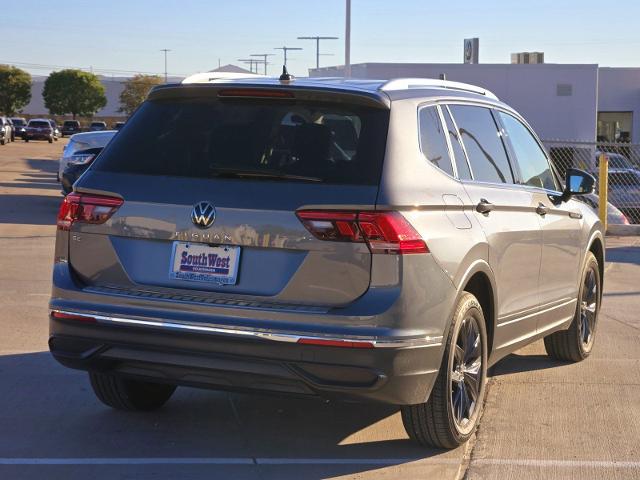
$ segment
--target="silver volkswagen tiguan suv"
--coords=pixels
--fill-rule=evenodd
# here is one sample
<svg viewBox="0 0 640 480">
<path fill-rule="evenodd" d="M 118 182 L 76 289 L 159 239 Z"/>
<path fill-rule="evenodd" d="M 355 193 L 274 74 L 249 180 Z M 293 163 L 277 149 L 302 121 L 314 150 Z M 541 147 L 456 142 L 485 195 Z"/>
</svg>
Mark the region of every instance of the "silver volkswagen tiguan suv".
<svg viewBox="0 0 640 480">
<path fill-rule="evenodd" d="M 571 197 L 593 192 L 594 178 L 578 169 L 558 173 L 530 127 L 517 112 L 480 87 L 435 80 L 348 81 L 332 79 L 278 79 L 206 80 L 157 87 L 64 199 L 58 217 L 50 317 L 50 351 L 65 366 L 88 371 L 93 391 L 102 402 L 117 409 L 146 410 L 163 406 L 178 385 L 387 403 L 400 406 L 408 435 L 424 445 L 453 448 L 471 437 L 481 415 L 488 367 L 511 352 L 542 337 L 551 358 L 580 362 L 592 350 L 602 292 L 604 257 L 603 229 L 592 209 Z"/>
</svg>

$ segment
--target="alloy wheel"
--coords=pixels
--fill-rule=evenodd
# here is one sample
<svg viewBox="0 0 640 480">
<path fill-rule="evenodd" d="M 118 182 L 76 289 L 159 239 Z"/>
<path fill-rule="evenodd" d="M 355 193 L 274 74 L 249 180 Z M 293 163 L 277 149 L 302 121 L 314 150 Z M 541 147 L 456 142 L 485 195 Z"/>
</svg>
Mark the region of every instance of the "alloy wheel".
<svg viewBox="0 0 640 480">
<path fill-rule="evenodd" d="M 470 316 L 463 320 L 457 335 L 451 373 L 451 403 L 454 420 L 459 429 L 465 431 L 473 425 L 472 419 L 477 408 L 483 383 L 482 352 L 482 341 L 477 321 L 474 317 Z"/>
</svg>

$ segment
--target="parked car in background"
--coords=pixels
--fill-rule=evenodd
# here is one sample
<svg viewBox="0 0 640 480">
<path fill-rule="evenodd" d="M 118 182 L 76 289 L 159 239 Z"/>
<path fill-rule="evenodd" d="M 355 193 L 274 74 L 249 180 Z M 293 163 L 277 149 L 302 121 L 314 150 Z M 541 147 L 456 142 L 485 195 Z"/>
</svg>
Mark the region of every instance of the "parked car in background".
<svg viewBox="0 0 640 480">
<path fill-rule="evenodd" d="M 122 128 L 125 124 L 125 122 L 115 122 L 113 126 L 113 129 L 118 130 Z"/>
<path fill-rule="evenodd" d="M 631 223 L 636 224 L 640 224 L 640 171 L 636 169 L 618 168 L 611 168 L 608 173 L 608 200 L 626 216 Z"/>
<path fill-rule="evenodd" d="M 95 148 L 102 148 L 110 141 L 117 132 L 114 130 L 106 130 L 108 131 L 90 132 L 79 133 L 70 137 L 68 144 L 64 147 L 63 154 L 59 161 L 58 176 L 58 181 L 61 181 L 64 172 L 69 162 L 73 162 L 81 165 L 87 161 L 87 157 L 73 157 L 80 151 Z"/>
<path fill-rule="evenodd" d="M 61 129 L 62 137 L 69 136 L 76 134 L 81 132 L 81 126 L 79 121 L 75 120 L 66 120 L 63 124 Z"/>
<path fill-rule="evenodd" d="M 562 186 L 533 130 L 518 113 L 483 88 L 442 80 L 402 79 L 383 81 L 251 79 L 219 82 L 200 75 L 179 85 L 156 87 L 128 123 L 102 151 L 64 199 L 58 213 L 49 320 L 49 348 L 60 364 L 85 371 L 95 394 L 105 405 L 122 410 L 155 410 L 166 403 L 179 385 L 397 404 L 409 437 L 426 446 L 452 449 L 472 437 L 483 411 L 488 368 L 505 356 L 541 338 L 550 357 L 575 363 L 589 357 L 595 342 L 604 273 L 604 232 L 592 208 L 573 197 L 593 192 L 594 178 L 585 172 L 569 168 Z M 579 406 L 575 421 L 588 421 L 589 413 Z M 549 407 L 543 400 L 531 404 L 542 410 Z"/>
<path fill-rule="evenodd" d="M 12 141 L 13 131 L 13 127 L 9 122 L 8 118 L 4 116 L 0 116 L 0 145 L 4 145 Z"/>
<path fill-rule="evenodd" d="M 619 225 L 629 225 L 630 223 L 626 216 L 617 208 L 609 202 L 607 202 L 607 220 L 608 224 Z M 595 213 L 599 214 L 599 207 L 600 201 L 598 195 L 591 193 L 593 194 L 586 194 L 575 199 L 580 200 L 587 204 L 593 209 Z"/>
<path fill-rule="evenodd" d="M 52 127 L 53 131 L 53 135 L 54 141 L 58 141 L 58 140 L 61 136 L 61 132 L 57 125 L 56 121 L 52 119 L 49 119 L 49 121 Z"/>
<path fill-rule="evenodd" d="M 72 190 L 75 182 L 88 168 L 102 150 L 102 147 L 96 147 L 77 151 L 69 158 L 60 179 L 63 194 L 69 194 Z"/>
<path fill-rule="evenodd" d="M 31 140 L 46 140 L 50 143 L 53 143 L 54 139 L 54 130 L 49 119 L 31 119 L 28 123 L 23 136 L 23 141 L 28 142 Z"/>
<path fill-rule="evenodd" d="M 107 129 L 107 126 L 105 122 L 101 121 L 95 121 L 90 123 L 89 131 L 102 131 Z"/>
<path fill-rule="evenodd" d="M 11 142 L 15 142 L 16 134 L 16 128 L 11 118 L 7 117 L 6 119 L 10 127 L 11 131 L 10 136 Z"/>
<path fill-rule="evenodd" d="M 606 155 L 608 159 L 608 169 L 628 169 L 637 170 L 640 172 L 637 165 L 635 165 L 625 156 L 621 154 L 608 152 L 596 151 L 595 158 L 595 169 L 593 173 L 597 176 L 599 172 L 600 158 L 602 154 Z"/>
<path fill-rule="evenodd" d="M 16 137 L 21 138 L 23 136 L 27 123 L 26 119 L 22 117 L 11 117 L 11 120 L 13 123 L 14 128 Z"/>
</svg>

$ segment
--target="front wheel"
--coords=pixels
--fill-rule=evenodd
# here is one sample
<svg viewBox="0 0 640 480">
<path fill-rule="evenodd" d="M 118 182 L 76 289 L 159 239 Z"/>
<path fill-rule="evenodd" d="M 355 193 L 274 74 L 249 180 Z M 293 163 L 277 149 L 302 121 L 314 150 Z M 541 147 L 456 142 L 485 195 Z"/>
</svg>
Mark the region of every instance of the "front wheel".
<svg viewBox="0 0 640 480">
<path fill-rule="evenodd" d="M 167 402 L 174 392 L 177 386 L 172 385 L 160 384 L 125 378 L 103 373 L 93 372 L 89 373 L 92 388 L 98 399 L 108 406 L 119 410 L 138 411 L 144 411 L 155 410 L 161 407 Z"/>
<path fill-rule="evenodd" d="M 550 357 L 560 360 L 575 362 L 583 360 L 589 356 L 593 347 L 601 299 L 601 279 L 599 265 L 597 260 L 593 253 L 589 252 L 585 263 L 575 316 L 568 330 L 558 331 L 544 338 L 545 350 Z"/>
<path fill-rule="evenodd" d="M 452 449 L 467 441 L 475 431 L 483 408 L 487 371 L 488 348 L 485 321 L 481 307 L 475 296 L 465 291 L 457 305 L 447 340 L 444 354 L 439 373 L 427 402 L 421 404 L 402 407 L 402 417 L 404 426 L 410 437 L 425 446 Z"/>
</svg>

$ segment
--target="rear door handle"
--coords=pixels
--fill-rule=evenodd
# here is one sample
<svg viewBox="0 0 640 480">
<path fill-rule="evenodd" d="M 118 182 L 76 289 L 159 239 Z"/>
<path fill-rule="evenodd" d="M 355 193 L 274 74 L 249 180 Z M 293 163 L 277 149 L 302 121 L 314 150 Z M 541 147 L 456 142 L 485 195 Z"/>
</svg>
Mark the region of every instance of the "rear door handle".
<svg viewBox="0 0 640 480">
<path fill-rule="evenodd" d="M 481 198 L 480 202 L 477 204 L 476 209 L 477 212 L 481 213 L 486 215 L 494 209 L 494 204 L 490 203 L 487 199 Z"/>
<path fill-rule="evenodd" d="M 538 207 L 536 208 L 536 212 L 537 214 L 542 216 L 546 215 L 549 211 L 548 207 L 543 204 L 544 203 L 539 203 Z"/>
</svg>

